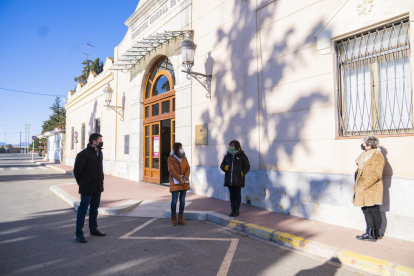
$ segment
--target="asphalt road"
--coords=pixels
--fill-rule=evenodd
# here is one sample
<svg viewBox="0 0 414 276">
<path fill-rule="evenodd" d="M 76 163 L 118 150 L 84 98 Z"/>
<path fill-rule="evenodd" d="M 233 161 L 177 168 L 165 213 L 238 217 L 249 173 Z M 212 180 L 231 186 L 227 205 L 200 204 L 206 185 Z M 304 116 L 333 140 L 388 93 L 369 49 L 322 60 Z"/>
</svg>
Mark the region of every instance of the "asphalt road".
<svg viewBox="0 0 414 276">
<path fill-rule="evenodd" d="M 87 220 L 84 229 L 88 243 L 80 244 L 75 241 L 75 230 L 76 212 L 49 190 L 50 185 L 74 183 L 73 177 L 29 163 L 31 156 L 15 154 L 0 154 L 0 275 L 227 275 L 365 275 L 346 266 L 333 265 L 317 257 L 297 253 L 247 235 L 232 231 L 212 223 L 201 221 L 187 221 L 187 226 L 172 227 L 168 219 L 103 216 L 98 217 L 98 228 L 107 234 L 106 238 L 88 235 Z"/>
</svg>

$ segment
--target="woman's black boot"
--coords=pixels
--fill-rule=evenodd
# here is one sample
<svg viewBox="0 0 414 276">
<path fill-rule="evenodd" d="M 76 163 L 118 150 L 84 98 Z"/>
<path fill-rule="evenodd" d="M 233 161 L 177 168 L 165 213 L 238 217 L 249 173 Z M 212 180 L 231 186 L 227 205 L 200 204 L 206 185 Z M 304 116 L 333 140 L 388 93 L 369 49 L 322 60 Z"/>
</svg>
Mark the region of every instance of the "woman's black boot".
<svg viewBox="0 0 414 276">
<path fill-rule="evenodd" d="M 229 215 L 229 217 L 234 217 L 234 215 L 235 211 L 233 209 Z"/>
<path fill-rule="evenodd" d="M 236 210 L 233 215 L 233 217 L 235 217 L 239 216 L 239 210 Z"/>
<path fill-rule="evenodd" d="M 375 242 L 376 241 L 375 234 L 375 229 L 373 228 L 369 228 L 371 229 L 367 229 L 366 233 L 363 234 L 359 236 L 356 236 L 356 237 L 358 240 L 367 241 Z"/>
<path fill-rule="evenodd" d="M 380 229 L 375 228 L 374 230 L 375 238 L 378 239 L 382 239 L 382 237 L 380 233 Z"/>
</svg>

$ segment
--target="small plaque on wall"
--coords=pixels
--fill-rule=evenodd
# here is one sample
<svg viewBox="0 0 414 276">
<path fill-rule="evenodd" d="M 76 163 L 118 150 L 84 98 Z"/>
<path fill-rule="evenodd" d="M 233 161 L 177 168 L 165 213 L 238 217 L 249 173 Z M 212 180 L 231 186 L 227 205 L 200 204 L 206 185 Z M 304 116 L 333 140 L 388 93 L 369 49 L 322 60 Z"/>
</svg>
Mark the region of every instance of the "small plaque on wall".
<svg viewBox="0 0 414 276">
<path fill-rule="evenodd" d="M 195 128 L 195 144 L 198 145 L 207 145 L 208 143 L 208 124 L 203 124 L 205 125 L 196 125 Z"/>
</svg>

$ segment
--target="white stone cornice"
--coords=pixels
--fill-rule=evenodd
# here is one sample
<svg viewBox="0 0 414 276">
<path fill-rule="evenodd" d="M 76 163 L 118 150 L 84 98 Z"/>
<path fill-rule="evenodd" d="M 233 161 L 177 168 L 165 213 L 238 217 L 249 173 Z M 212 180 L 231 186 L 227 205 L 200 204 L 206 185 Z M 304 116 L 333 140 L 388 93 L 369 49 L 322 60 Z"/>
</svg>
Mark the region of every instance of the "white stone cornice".
<svg viewBox="0 0 414 276">
<path fill-rule="evenodd" d="M 136 23 L 145 21 L 149 16 L 151 14 L 151 10 L 157 11 L 156 10 L 161 7 L 169 1 L 167 0 L 150 0 L 148 1 L 147 1 L 126 20 L 124 24 L 130 28 Z M 137 26 L 139 25 L 138 23 Z"/>
</svg>

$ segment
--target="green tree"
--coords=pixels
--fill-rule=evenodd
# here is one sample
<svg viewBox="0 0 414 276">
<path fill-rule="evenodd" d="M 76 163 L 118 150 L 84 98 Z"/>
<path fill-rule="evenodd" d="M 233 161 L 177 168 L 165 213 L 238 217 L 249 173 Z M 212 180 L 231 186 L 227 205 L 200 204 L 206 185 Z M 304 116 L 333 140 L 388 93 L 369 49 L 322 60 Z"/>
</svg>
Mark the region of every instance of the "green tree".
<svg viewBox="0 0 414 276">
<path fill-rule="evenodd" d="M 54 104 L 49 108 L 52 110 L 52 114 L 49 116 L 49 120 L 43 122 L 42 129 L 42 133 L 49 131 L 53 129 L 58 126 L 65 125 L 66 123 L 66 112 L 64 108 L 65 107 L 60 104 L 60 97 L 56 97 Z"/>
<path fill-rule="evenodd" d="M 98 58 L 97 58 L 93 61 L 88 59 L 82 62 L 82 65 L 84 65 L 84 67 L 80 76 L 74 78 L 75 83 L 79 82 L 85 84 L 87 83 L 87 80 L 90 72 L 93 71 L 97 74 L 100 74 L 103 70 L 103 62 Z M 76 92 L 76 85 L 74 91 Z"/>
<path fill-rule="evenodd" d="M 10 143 L 9 145 L 8 143 L 7 148 L 13 148 L 13 147 Z"/>
<path fill-rule="evenodd" d="M 82 74 L 79 76 L 74 78 L 75 83 L 76 82 L 80 82 L 84 84 L 88 83 L 87 82 L 87 79 L 89 75 L 90 69 L 90 65 L 92 62 L 93 61 L 88 59 L 84 61 L 81 63 L 85 66 L 84 67 L 82 71 Z"/>
<path fill-rule="evenodd" d="M 101 73 L 103 70 L 103 61 L 102 63 L 98 57 L 97 59 L 96 59 L 91 63 L 90 67 L 90 71 L 94 71 L 97 75 Z"/>
<path fill-rule="evenodd" d="M 0 148 L 5 148 L 5 146 L 3 145 L 1 145 Z"/>
</svg>

